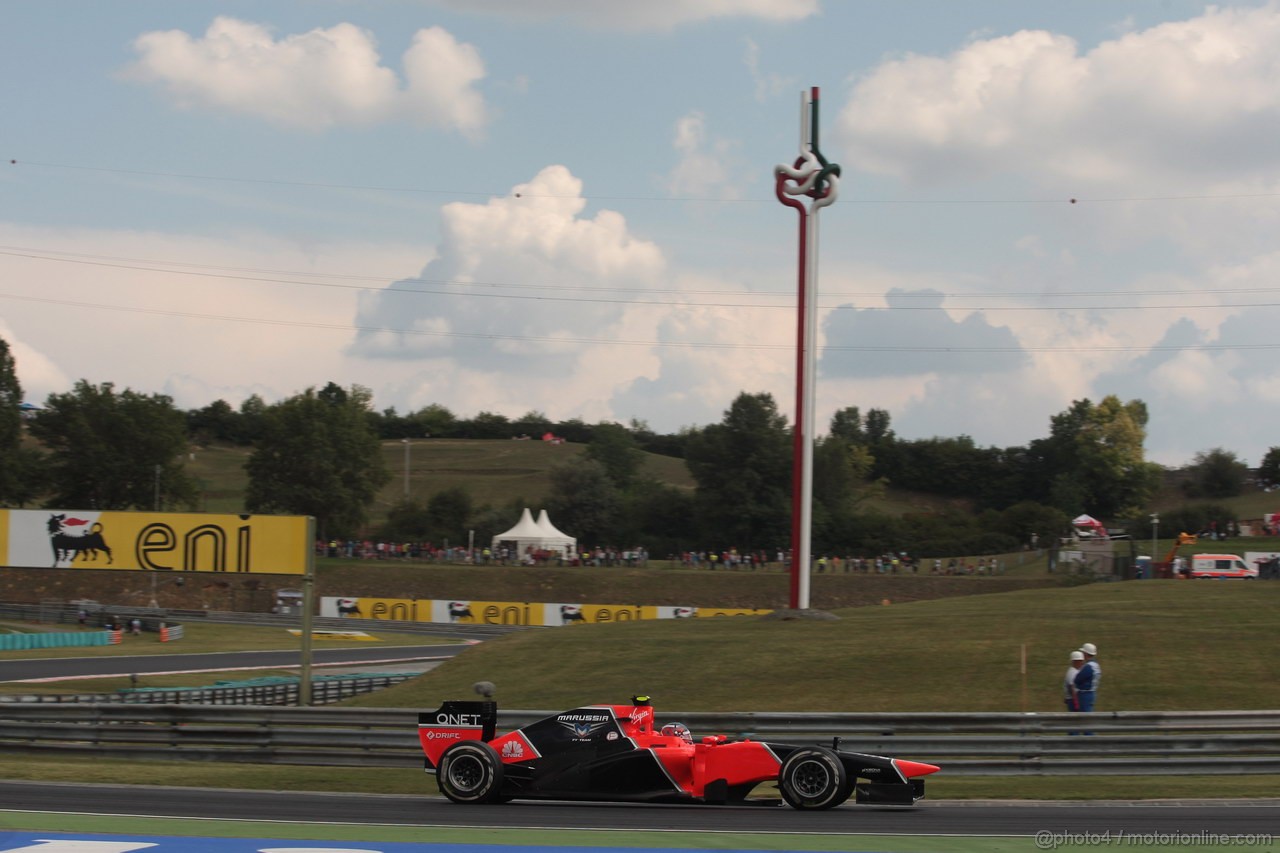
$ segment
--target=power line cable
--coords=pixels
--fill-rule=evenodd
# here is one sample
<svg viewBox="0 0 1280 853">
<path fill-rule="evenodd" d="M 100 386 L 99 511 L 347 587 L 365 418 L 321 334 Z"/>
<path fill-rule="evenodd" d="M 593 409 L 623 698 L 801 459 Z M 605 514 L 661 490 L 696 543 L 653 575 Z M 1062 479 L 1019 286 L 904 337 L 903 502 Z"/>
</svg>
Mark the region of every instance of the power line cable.
<svg viewBox="0 0 1280 853">
<path fill-rule="evenodd" d="M 2 299 L 120 312 L 263 325 L 368 333 L 393 333 L 407 336 L 531 342 L 637 346 L 668 348 L 750 350 L 794 350 L 793 344 L 749 344 L 691 341 L 669 341 L 556 337 L 484 333 L 446 332 L 417 329 L 406 329 L 226 315 L 126 306 L 0 293 Z M 1173 346 L 1163 345 L 1013 346 L 896 346 L 827 344 L 821 348 L 826 352 L 948 353 L 1012 353 L 1133 352 L 1242 351 L 1280 349 L 1280 342 L 1271 344 L 1206 344 Z"/>
<path fill-rule="evenodd" d="M 273 284 L 331 288 L 408 295 L 490 298 L 579 304 L 681 306 L 714 308 L 795 309 L 794 303 L 758 304 L 739 302 L 692 302 L 685 300 L 612 299 L 485 292 L 458 292 L 394 286 L 366 286 L 327 281 L 313 281 L 212 271 L 222 269 L 252 269 L 160 261 L 131 263 L 118 263 L 70 253 L 63 257 L 10 250 L 0 249 L 0 256 L 136 271 Z M 1215 304 L 1184 304 L 1170 305 L 1039 305 L 1021 306 L 907 305 L 861 306 L 824 303 L 822 310 L 887 312 L 904 311 L 965 311 L 977 313 L 1016 312 L 1195 310 L 1223 310 L 1280 307 L 1278 302 Z M 1038 298 L 1044 295 L 1029 292 L 1018 294 L 980 294 L 927 292 L 910 294 L 828 294 L 835 298 L 857 296 L 884 298 L 910 295 L 915 297 L 961 299 L 998 297 Z M 408 281 L 439 285 L 494 288 L 580 289 L 572 286 L 522 285 L 454 280 L 413 279 Z M 1130 296 L 1173 295 L 1184 297 L 1191 293 L 1214 294 L 1275 293 L 1277 288 L 1191 291 L 1123 292 Z M 671 294 L 704 295 L 711 293 L 731 294 L 741 297 L 774 297 L 782 292 L 656 290 L 651 292 Z M 317 273 L 321 277 L 369 281 L 386 280 L 368 277 Z M 1120 295 L 1101 291 L 1072 293 L 1073 298 L 1083 295 L 1094 297 Z M 581 288 L 594 291 L 628 292 L 633 289 Z M 313 273 L 279 272 L 289 276 L 309 276 Z M 167 266 L 190 266 L 194 269 L 166 269 Z"/>
<path fill-rule="evenodd" d="M 9 165 L 165 178 L 325 189 L 353 190 L 409 194 L 496 198 L 545 198 L 556 199 L 577 198 L 600 201 L 692 202 L 724 204 L 760 204 L 777 202 L 772 196 L 756 198 L 731 198 L 684 196 L 618 195 L 575 194 L 571 195 L 506 191 L 497 192 L 484 190 L 354 184 L 202 174 L 187 172 L 171 172 L 36 161 L 10 158 Z M 1152 195 L 1040 198 L 894 199 L 878 199 L 854 198 L 842 199 L 842 203 L 853 205 L 1043 205 L 1104 203 L 1200 201 L 1280 198 L 1280 192 L 1258 192 L 1254 193 L 1199 193 Z"/>
</svg>

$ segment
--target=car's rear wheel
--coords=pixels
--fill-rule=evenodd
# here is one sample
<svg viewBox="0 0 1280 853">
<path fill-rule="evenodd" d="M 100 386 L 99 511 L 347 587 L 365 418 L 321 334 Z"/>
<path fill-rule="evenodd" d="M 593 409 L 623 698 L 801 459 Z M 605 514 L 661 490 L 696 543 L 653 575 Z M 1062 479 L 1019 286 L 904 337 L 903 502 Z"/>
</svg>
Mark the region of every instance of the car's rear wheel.
<svg viewBox="0 0 1280 853">
<path fill-rule="evenodd" d="M 498 802 L 501 797 L 504 768 L 500 757 L 493 747 L 483 741 L 462 741 L 448 748 L 441 757 L 437 771 L 437 780 L 440 790 L 447 798 L 456 803 L 467 804 Z"/>
<path fill-rule="evenodd" d="M 838 756 L 831 750 L 820 747 L 805 747 L 793 751 L 784 761 L 779 771 L 778 786 L 784 800 L 792 807 L 798 809 L 828 809 L 840 804 L 848 798 L 853 788 L 846 769 Z"/>
</svg>

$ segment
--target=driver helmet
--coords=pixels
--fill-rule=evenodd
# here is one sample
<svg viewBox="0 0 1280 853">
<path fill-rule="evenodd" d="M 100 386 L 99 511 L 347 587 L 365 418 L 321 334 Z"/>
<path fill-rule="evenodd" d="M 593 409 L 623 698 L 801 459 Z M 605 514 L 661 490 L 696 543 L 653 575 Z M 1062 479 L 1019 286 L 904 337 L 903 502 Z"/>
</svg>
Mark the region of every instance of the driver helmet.
<svg viewBox="0 0 1280 853">
<path fill-rule="evenodd" d="M 692 736 L 688 727 L 681 723 L 670 723 L 663 726 L 660 731 L 661 736 L 674 737 L 678 737 L 688 742 L 692 743 Z"/>
</svg>

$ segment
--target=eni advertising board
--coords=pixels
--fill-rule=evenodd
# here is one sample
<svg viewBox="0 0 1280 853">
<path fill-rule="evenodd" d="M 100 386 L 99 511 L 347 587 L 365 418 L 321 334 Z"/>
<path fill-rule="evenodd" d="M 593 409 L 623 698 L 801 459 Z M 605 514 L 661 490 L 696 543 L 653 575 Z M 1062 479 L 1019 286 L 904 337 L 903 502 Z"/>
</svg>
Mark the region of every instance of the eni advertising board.
<svg viewBox="0 0 1280 853">
<path fill-rule="evenodd" d="M 288 574 L 305 574 L 309 548 L 307 516 L 172 513 L 46 509 L 42 510 L 0 510 L 0 553 L 10 567 L 31 567 Z"/>
<path fill-rule="evenodd" d="M 440 623 L 535 626 L 559 626 L 573 624 L 624 622 L 653 619 L 678 619 L 760 615 L 772 612 L 766 609 L 708 608 L 673 606 L 598 604 L 558 602 L 514 602 L 494 601 L 321 597 L 320 616 Z"/>
</svg>

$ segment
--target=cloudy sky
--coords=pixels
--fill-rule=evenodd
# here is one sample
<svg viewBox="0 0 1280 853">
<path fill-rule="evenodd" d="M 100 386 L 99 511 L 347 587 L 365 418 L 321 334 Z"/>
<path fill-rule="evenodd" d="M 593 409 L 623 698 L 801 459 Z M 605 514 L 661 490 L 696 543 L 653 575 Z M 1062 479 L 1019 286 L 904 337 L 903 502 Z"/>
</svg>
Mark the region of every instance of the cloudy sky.
<svg viewBox="0 0 1280 853">
<path fill-rule="evenodd" d="M 171 395 L 182 409 L 259 394 L 270 402 L 330 381 L 371 387 L 377 407 L 407 412 L 436 402 L 467 418 L 483 411 L 647 423 L 659 432 L 716 422 L 739 391 L 770 391 L 790 417 L 794 382 L 796 215 L 773 198 L 773 167 L 798 155 L 800 92 L 821 86 L 822 152 L 844 169 L 837 203 L 821 212 L 819 423 L 844 406 L 887 408 L 901 437 L 970 435 L 979 445 L 1017 445 L 1048 434 L 1049 418 L 1080 398 L 1142 398 L 1151 409 L 1148 455 L 1171 466 L 1221 446 L 1254 465 L 1280 438 L 1280 227 L 1280 3 L 897 0 L 416 0 L 131 0 L 10 0 L 0 39 L 0 334 L 13 347 L 27 398 L 35 403 L 81 379 Z"/>
</svg>

